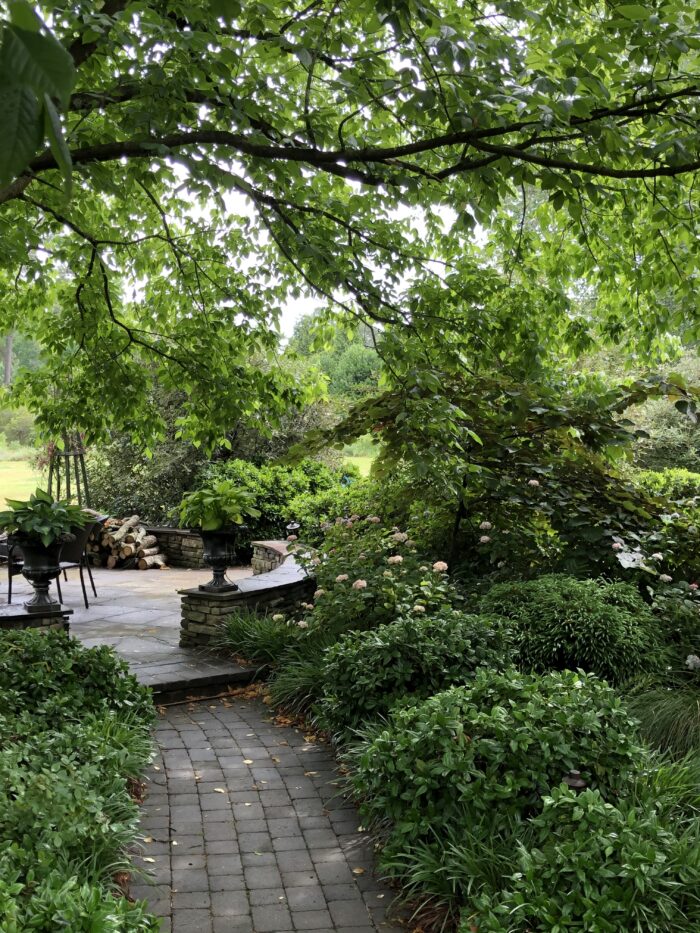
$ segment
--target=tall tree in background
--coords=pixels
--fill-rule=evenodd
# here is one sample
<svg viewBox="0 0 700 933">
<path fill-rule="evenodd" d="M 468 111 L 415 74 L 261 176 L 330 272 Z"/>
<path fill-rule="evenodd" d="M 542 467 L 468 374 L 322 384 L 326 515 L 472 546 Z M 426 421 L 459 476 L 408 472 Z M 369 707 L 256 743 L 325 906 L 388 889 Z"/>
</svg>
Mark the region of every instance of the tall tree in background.
<svg viewBox="0 0 700 933">
<path fill-rule="evenodd" d="M 430 366 L 436 344 L 459 367 L 520 343 L 535 360 L 542 354 L 538 338 L 576 350 L 600 336 L 653 343 L 664 331 L 698 334 L 696 172 L 700 169 L 699 64 L 696 11 L 682 0 L 645 3 L 544 0 L 457 4 L 450 0 L 312 0 L 308 2 L 213 0 L 79 0 L 75 2 L 14 3 L 3 30 L 0 69 L 8 86 L 0 148 L 0 269 L 2 329 L 34 329 L 43 345 L 44 367 L 15 388 L 54 430 L 72 410 L 94 436 L 116 421 L 153 430 L 159 417 L 145 402 L 150 378 L 189 393 L 182 429 L 199 441 L 215 437 L 240 416 L 266 417 L 300 399 L 300 385 L 274 363 L 277 311 L 292 297 L 311 292 L 327 309 L 397 334 L 381 341 L 387 370 L 399 372 L 407 352 L 413 366 Z M 589 276 L 596 281 L 598 300 L 595 316 L 571 313 L 571 285 Z M 477 224 L 489 229 L 503 274 L 497 274 L 472 239 Z"/>
<path fill-rule="evenodd" d="M 14 339 L 14 334 L 11 330 L 5 337 L 3 349 L 3 385 L 8 386 L 11 384 L 12 378 L 13 345 Z"/>
</svg>

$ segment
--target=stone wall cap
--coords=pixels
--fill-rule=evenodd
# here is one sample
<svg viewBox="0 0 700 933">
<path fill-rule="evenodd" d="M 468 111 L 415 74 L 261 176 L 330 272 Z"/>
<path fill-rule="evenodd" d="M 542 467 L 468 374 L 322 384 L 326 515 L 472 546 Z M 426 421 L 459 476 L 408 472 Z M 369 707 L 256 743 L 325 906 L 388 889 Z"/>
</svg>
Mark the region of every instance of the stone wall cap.
<svg viewBox="0 0 700 933">
<path fill-rule="evenodd" d="M 220 601 L 235 600 L 251 594 L 269 590 L 283 590 L 311 578 L 293 558 L 290 556 L 281 566 L 270 571 L 242 579 L 239 583 L 237 590 L 220 593 L 201 591 L 197 588 L 190 588 L 178 591 L 182 595 L 210 600 Z"/>
<path fill-rule="evenodd" d="M 251 542 L 253 547 L 264 547 L 274 551 L 286 557 L 289 556 L 289 542 L 281 540 L 256 540 Z"/>
<path fill-rule="evenodd" d="M 199 535 L 200 533 L 198 529 L 186 529 L 167 526 L 159 526 L 147 525 L 146 528 L 147 531 L 156 535 L 161 534 L 171 534 L 183 536 L 195 535 Z"/>
<path fill-rule="evenodd" d="M 49 608 L 45 611 L 39 612 L 29 612 L 20 604 L 6 604 L 0 606 L 0 620 L 11 620 L 27 618 L 40 619 L 59 619 L 60 617 L 72 615 L 74 611 L 72 609 L 64 608 L 62 604 L 58 604 L 61 608 Z"/>
</svg>

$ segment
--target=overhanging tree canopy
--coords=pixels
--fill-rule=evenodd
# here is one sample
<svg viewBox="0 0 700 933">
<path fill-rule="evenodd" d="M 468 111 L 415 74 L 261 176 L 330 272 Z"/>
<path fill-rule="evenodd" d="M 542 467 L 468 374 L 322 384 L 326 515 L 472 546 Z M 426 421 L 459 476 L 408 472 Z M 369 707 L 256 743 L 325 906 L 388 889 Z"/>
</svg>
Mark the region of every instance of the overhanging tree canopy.
<svg viewBox="0 0 700 933">
<path fill-rule="evenodd" d="M 700 165 L 698 25 L 693 6 L 677 0 L 640 4 L 558 0 L 471 2 L 400 0 L 314 0 L 310 3 L 160 0 L 106 0 L 100 7 L 84 2 L 36 4 L 73 61 L 76 77 L 69 95 L 61 85 L 48 92 L 52 107 L 64 102 L 65 151 L 48 123 L 51 148 L 37 152 L 0 192 L 3 325 L 35 329 L 45 347 L 46 367 L 20 388 L 55 427 L 50 387 L 62 380 L 61 408 L 79 405 L 82 424 L 97 435 L 111 420 L 147 422 L 141 401 L 153 366 L 162 382 L 190 390 L 189 432 L 202 440 L 221 432 L 236 416 L 279 408 L 299 398 L 299 386 L 268 361 L 277 341 L 270 328 L 287 298 L 309 289 L 330 308 L 385 326 L 416 329 L 416 353 L 447 334 L 457 356 L 475 346 L 459 347 L 461 335 L 477 332 L 485 256 L 474 246 L 474 226 L 488 226 L 504 276 L 498 282 L 513 309 L 521 289 L 547 283 L 546 298 L 528 301 L 539 329 L 554 327 L 567 338 L 600 329 L 616 340 L 628 331 L 651 340 L 663 329 L 696 333 L 697 222 L 695 182 Z M 599 302 L 595 319 L 570 317 L 567 294 L 573 280 L 595 275 Z M 8 37 L 22 40 L 26 4 L 5 34 L 2 59 L 6 66 Z M 63 188 L 69 152 L 74 190 L 69 201 Z M 122 385 L 130 388 L 117 407 L 103 402 Z"/>
</svg>

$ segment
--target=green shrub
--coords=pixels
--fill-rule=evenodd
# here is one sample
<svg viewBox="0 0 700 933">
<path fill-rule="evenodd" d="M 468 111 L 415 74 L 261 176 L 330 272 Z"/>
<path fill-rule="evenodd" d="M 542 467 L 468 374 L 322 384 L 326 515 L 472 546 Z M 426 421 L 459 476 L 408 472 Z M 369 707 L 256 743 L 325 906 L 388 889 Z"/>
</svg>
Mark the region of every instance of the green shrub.
<svg viewBox="0 0 700 933">
<path fill-rule="evenodd" d="M 479 933 L 556 933 L 570 929 L 595 933 L 618 933 L 622 930 L 649 933 L 698 929 L 700 922 L 700 837 L 696 826 L 683 830 L 667 826 L 652 808 L 641 812 L 623 800 L 613 805 L 598 790 L 587 790 L 579 795 L 564 787 L 553 789 L 542 810 L 530 823 L 533 842 L 519 846 L 517 872 L 509 879 L 503 891 L 492 897 L 482 897 L 477 912 L 468 911 L 460 933 L 478 928 Z"/>
<path fill-rule="evenodd" d="M 391 711 L 388 724 L 373 731 L 346 757 L 351 767 L 350 786 L 361 801 L 363 816 L 374 826 L 388 825 L 393 853 L 404 845 L 439 838 L 447 825 L 478 827 L 483 824 L 488 837 L 511 826 L 513 821 L 533 816 L 542 809 L 542 796 L 558 785 L 571 769 L 579 770 L 590 788 L 600 789 L 606 799 L 628 791 L 632 775 L 647 765 L 648 755 L 635 735 L 635 726 L 613 689 L 593 676 L 568 672 L 543 675 L 521 675 L 514 668 L 501 674 L 481 669 L 467 686 L 454 687 L 409 708 Z"/>
<path fill-rule="evenodd" d="M 346 634 L 326 653 L 321 674 L 323 697 L 318 709 L 320 723 L 334 733 L 348 735 L 364 722 L 383 715 L 399 700 L 416 701 L 453 685 L 467 682 L 481 665 L 499 669 L 506 665 L 511 649 L 511 632 L 505 620 L 467 615 L 455 610 L 446 610 L 434 616 L 409 616 L 369 631 Z"/>
<path fill-rule="evenodd" d="M 700 496 L 700 474 L 686 469 L 674 468 L 660 471 L 642 470 L 635 472 L 632 477 L 635 484 L 650 494 L 665 497 L 672 500 L 682 500 L 694 497 Z"/>
<path fill-rule="evenodd" d="M 528 581 L 497 584 L 482 598 L 482 611 L 502 615 L 516 622 L 519 634 L 519 654 L 523 667 L 537 671 L 579 669 L 595 673 L 616 685 L 641 672 L 657 670 L 664 664 L 663 646 L 658 632 L 659 626 L 651 611 L 632 585 L 594 580 L 581 580 L 563 575 L 547 575 Z"/>
<path fill-rule="evenodd" d="M 59 929 L 106 933 L 143 933 L 158 929 L 158 922 L 146 912 L 145 904 L 134 904 L 113 895 L 115 872 L 131 869 L 127 850 L 137 837 L 138 809 L 126 782 L 139 776 L 151 754 L 150 728 L 154 712 L 149 690 L 139 685 L 109 649 L 85 649 L 62 633 L 4 632 L 0 638 L 0 689 L 3 699 L 0 721 L 0 867 L 0 927 L 6 933 L 52 933 Z"/>
<path fill-rule="evenodd" d="M 36 721 L 43 721 L 50 727 L 59 728 L 63 722 L 92 713 L 117 712 L 132 715 L 150 722 L 154 714 L 150 691 L 139 684 L 128 672 L 128 665 L 106 647 L 85 648 L 78 642 L 60 633 L 48 633 L 40 637 L 31 631 L 4 632 L 0 638 L 0 694 L 3 698 L 3 712 L 11 710 L 14 717 L 26 713 Z"/>
<path fill-rule="evenodd" d="M 292 506 L 302 494 L 312 498 L 318 495 L 334 498 L 343 494 L 345 478 L 357 476 L 353 468 L 333 469 L 318 461 L 307 459 L 295 466 L 272 464 L 256 465 L 246 460 L 233 459 L 225 461 L 207 464 L 193 484 L 193 490 L 225 478 L 252 493 L 256 508 L 260 510 L 260 516 L 246 520 L 246 527 L 239 532 L 237 539 L 237 550 L 243 558 L 251 552 L 250 542 L 257 539 L 278 539 L 287 535 L 286 526 L 291 520 L 304 521 L 300 533 L 303 538 L 306 531 L 306 519 L 304 515 L 299 516 Z"/>
</svg>

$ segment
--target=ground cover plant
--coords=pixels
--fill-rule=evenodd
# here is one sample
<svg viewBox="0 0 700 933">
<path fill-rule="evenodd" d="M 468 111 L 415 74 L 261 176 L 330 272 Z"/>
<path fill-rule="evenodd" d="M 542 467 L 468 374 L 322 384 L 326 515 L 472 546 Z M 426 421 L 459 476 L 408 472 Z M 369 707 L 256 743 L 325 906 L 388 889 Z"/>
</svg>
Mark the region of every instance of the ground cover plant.
<svg viewBox="0 0 700 933">
<path fill-rule="evenodd" d="M 116 875 L 131 868 L 127 850 L 137 837 L 138 808 L 130 792 L 130 782 L 135 782 L 151 756 L 150 727 L 154 713 L 149 691 L 138 684 L 112 652 L 105 648 L 86 649 L 63 634 L 28 631 L 4 632 L 0 638 L 0 689 L 4 698 L 0 719 L 0 739 L 3 749 L 0 768 L 0 927 L 7 933 L 52 933 L 61 928 L 81 933 L 155 933 L 159 926 L 143 903 L 133 903 L 120 894 Z"/>
</svg>

